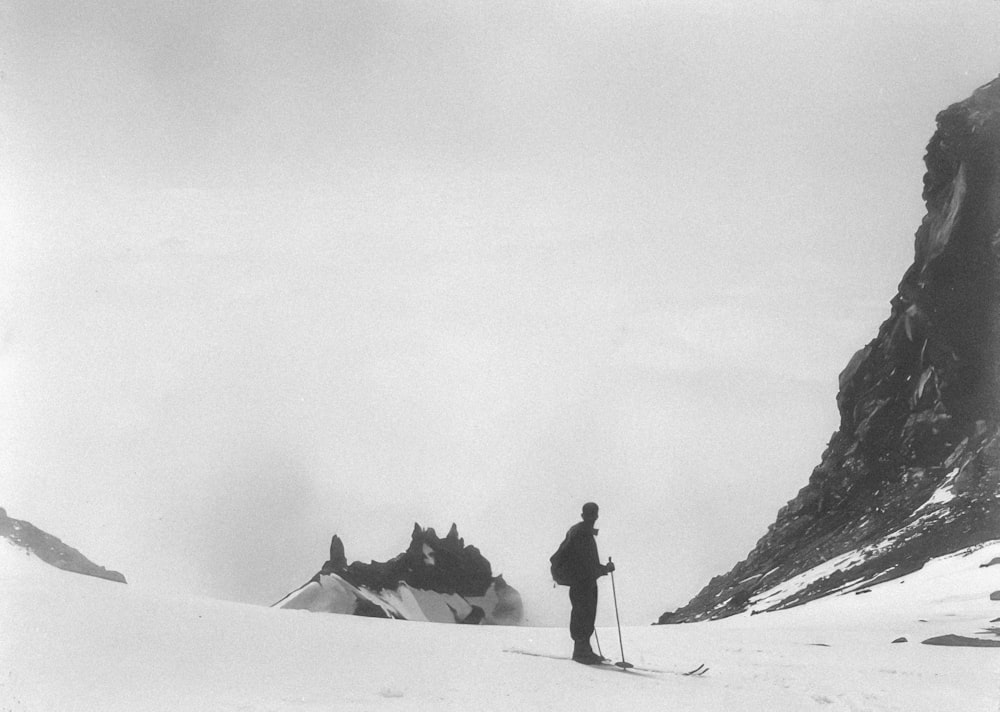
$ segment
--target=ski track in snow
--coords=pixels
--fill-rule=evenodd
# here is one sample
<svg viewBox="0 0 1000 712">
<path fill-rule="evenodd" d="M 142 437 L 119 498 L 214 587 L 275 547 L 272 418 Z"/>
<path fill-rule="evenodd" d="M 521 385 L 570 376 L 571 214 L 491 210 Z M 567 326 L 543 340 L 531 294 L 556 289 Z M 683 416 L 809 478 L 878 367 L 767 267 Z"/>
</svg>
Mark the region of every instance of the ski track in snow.
<svg viewBox="0 0 1000 712">
<path fill-rule="evenodd" d="M 920 640 L 949 633 L 977 637 L 1000 612 L 1000 603 L 989 600 L 989 593 L 1000 588 L 1000 566 L 979 567 L 1000 554 L 1000 541 L 966 554 L 945 557 L 904 578 L 877 586 L 866 596 L 834 596 L 783 612 L 686 625 L 623 628 L 625 660 L 644 668 L 683 672 L 703 662 L 712 669 L 703 677 L 662 674 L 631 675 L 613 668 L 597 670 L 565 660 L 504 653 L 512 649 L 557 656 L 568 656 L 572 645 L 565 630 L 554 628 L 464 626 L 383 620 L 267 608 L 192 597 L 178 597 L 60 571 L 6 544 L 0 546 L 0 712 L 122 711 L 167 710 L 237 712 L 395 710 L 755 710 L 800 712 L 806 710 L 929 712 L 947 710 L 1000 711 L 1000 649 L 921 646 Z M 621 659 L 614 625 L 598 629 L 606 656 Z M 909 644 L 891 644 L 899 636 L 907 636 Z"/>
</svg>

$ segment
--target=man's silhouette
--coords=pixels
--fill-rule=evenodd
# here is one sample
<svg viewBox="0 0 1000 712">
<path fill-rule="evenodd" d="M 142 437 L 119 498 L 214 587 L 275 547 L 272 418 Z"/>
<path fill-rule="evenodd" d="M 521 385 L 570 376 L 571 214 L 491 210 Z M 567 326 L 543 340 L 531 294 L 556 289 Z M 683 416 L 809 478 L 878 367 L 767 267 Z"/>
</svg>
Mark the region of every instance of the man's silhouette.
<svg viewBox="0 0 1000 712">
<path fill-rule="evenodd" d="M 602 658 L 594 653 L 589 642 L 594 630 L 598 598 L 597 579 L 614 570 L 614 564 L 610 562 L 606 565 L 600 563 L 595 537 L 598 532 L 594 525 L 598 517 L 599 509 L 597 504 L 589 502 L 583 506 L 581 515 L 582 521 L 571 527 L 553 558 L 562 572 L 561 578 L 569 585 L 569 595 L 572 608 L 570 620 L 570 633 L 574 643 L 573 659 L 579 662 L 590 664 L 601 662 Z"/>
</svg>

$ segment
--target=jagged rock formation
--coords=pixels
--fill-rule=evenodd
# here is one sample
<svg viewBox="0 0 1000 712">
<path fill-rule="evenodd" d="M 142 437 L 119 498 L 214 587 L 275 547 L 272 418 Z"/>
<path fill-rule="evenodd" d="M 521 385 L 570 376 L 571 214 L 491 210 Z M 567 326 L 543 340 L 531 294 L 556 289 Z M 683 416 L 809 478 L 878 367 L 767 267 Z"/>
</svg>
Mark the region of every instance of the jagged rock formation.
<svg viewBox="0 0 1000 712">
<path fill-rule="evenodd" d="M 842 422 L 805 487 L 778 514 L 777 519 L 746 559 L 727 574 L 715 578 L 687 605 L 660 618 L 662 624 L 720 617 L 748 609 L 759 612 L 789 607 L 832 593 L 855 591 L 912 572 L 934 557 L 1000 537 L 1000 243 L 1000 77 L 937 115 L 937 130 L 927 148 L 923 196 L 928 211 L 915 235 L 915 260 L 902 279 L 889 316 L 874 339 L 851 359 L 841 376 L 837 401 Z"/>
<path fill-rule="evenodd" d="M 87 575 L 122 583 L 126 583 L 125 577 L 117 571 L 111 571 L 94 563 L 74 548 L 67 545 L 57 538 L 39 529 L 27 521 L 17 520 L 9 517 L 4 509 L 0 507 L 0 536 L 21 549 L 58 568 L 68 571 Z"/>
<path fill-rule="evenodd" d="M 490 562 L 473 546 L 466 546 L 454 523 L 445 539 L 440 539 L 432 528 L 424 529 L 415 523 L 409 546 L 406 551 L 387 562 L 353 563 L 348 565 L 343 544 L 337 535 L 332 538 L 329 559 L 311 580 L 276 603 L 275 607 L 398 619 L 471 624 L 518 624 L 523 614 L 520 595 L 499 576 L 493 577 Z"/>
</svg>

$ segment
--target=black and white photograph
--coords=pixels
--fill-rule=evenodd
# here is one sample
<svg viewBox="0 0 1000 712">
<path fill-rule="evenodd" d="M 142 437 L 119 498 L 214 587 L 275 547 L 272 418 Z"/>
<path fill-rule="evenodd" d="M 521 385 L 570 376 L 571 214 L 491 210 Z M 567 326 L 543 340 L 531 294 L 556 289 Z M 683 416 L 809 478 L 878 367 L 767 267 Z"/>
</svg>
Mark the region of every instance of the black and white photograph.
<svg viewBox="0 0 1000 712">
<path fill-rule="evenodd" d="M 0 0 L 0 712 L 580 712 L 586 710 L 773 712 L 1000 712 L 1000 0 L 91 0 Z"/>
</svg>

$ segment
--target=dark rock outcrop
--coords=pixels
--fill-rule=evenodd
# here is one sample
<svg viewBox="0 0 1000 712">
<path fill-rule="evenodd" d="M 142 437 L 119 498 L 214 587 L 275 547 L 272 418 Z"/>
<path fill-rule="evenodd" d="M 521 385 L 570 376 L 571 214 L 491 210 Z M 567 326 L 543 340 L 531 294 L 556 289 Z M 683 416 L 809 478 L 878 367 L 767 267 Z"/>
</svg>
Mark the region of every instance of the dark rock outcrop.
<svg viewBox="0 0 1000 712">
<path fill-rule="evenodd" d="M 122 583 L 126 583 L 125 577 L 117 571 L 111 571 L 94 563 L 74 548 L 67 545 L 57 538 L 36 527 L 29 522 L 10 518 L 4 509 L 0 507 L 0 536 L 16 546 L 21 548 L 45 562 L 60 569 Z"/>
<path fill-rule="evenodd" d="M 921 642 L 924 644 L 929 645 L 959 647 L 1000 647 L 1000 640 L 996 640 L 976 638 L 952 634 L 948 634 L 927 639 Z"/>
<path fill-rule="evenodd" d="M 348 565 L 342 541 L 335 534 L 331 540 L 330 558 L 307 584 L 276 603 L 275 607 L 379 617 L 470 624 L 518 624 L 523 616 L 520 595 L 499 576 L 493 577 L 490 563 L 475 546 L 466 546 L 453 523 L 447 536 L 440 539 L 433 528 L 423 529 L 415 523 L 407 551 L 386 562 L 354 562 Z"/>
<path fill-rule="evenodd" d="M 727 574 L 714 578 L 688 605 L 660 617 L 661 624 L 723 617 L 750 608 L 759 612 L 789 607 L 836 592 L 856 590 L 918 570 L 930 559 L 1000 537 L 1000 82 L 999 78 L 937 115 L 937 129 L 927 148 L 923 195 L 927 212 L 915 235 L 915 260 L 902 279 L 889 316 L 874 339 L 852 358 L 841 375 L 837 400 L 841 423 L 805 487 L 784 508 L 748 557 Z"/>
</svg>

